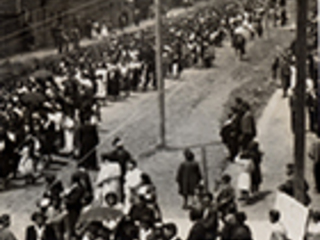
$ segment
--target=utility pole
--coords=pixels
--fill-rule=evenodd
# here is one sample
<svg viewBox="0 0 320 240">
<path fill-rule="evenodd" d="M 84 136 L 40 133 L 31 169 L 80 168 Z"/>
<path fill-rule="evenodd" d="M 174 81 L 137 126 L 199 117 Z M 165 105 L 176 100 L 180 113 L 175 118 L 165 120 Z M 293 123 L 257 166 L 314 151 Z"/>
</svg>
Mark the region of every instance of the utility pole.
<svg viewBox="0 0 320 240">
<path fill-rule="evenodd" d="M 166 143 L 165 134 L 166 136 L 165 127 L 165 100 L 164 81 L 162 73 L 162 50 L 161 29 L 161 0 L 155 0 L 156 24 L 155 23 L 156 49 L 156 67 L 157 83 L 158 91 L 159 113 L 159 128 L 160 140 L 159 147 L 161 148 L 165 147 Z"/>
<path fill-rule="evenodd" d="M 295 100 L 296 115 L 294 143 L 295 170 L 294 183 L 294 189 L 295 197 L 299 202 L 304 202 L 305 198 L 304 173 L 305 143 L 305 100 L 306 78 L 307 40 L 306 26 L 307 26 L 307 5 L 308 0 L 297 0 L 297 34 L 295 47 L 296 55 L 297 81 L 295 92 L 296 102 Z"/>
<path fill-rule="evenodd" d="M 317 79 L 318 87 L 317 91 L 318 95 L 319 96 L 320 96 L 320 78 L 317 74 Z M 317 30 L 318 36 L 318 48 L 319 50 L 320 42 L 320 33 L 319 29 L 320 25 L 318 22 L 318 32 Z M 317 2 L 317 18 L 319 18 L 320 12 L 320 5 L 318 0 Z M 320 120 L 320 112 L 319 110 L 317 118 L 319 124 Z M 318 49 L 317 54 L 317 58 L 320 59 L 320 52 Z M 318 136 L 320 136 L 320 127 L 318 127 L 317 132 Z M 320 64 L 317 64 L 318 72 L 320 72 Z M 318 108 L 320 105 L 320 97 L 319 97 L 318 98 Z"/>
</svg>

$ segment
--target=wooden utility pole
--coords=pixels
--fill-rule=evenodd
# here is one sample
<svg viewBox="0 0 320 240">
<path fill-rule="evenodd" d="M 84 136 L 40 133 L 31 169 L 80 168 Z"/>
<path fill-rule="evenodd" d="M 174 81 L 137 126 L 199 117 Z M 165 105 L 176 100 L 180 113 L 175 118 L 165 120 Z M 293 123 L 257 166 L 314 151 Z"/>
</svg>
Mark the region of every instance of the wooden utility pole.
<svg viewBox="0 0 320 240">
<path fill-rule="evenodd" d="M 304 170 L 305 146 L 305 100 L 306 78 L 307 40 L 306 25 L 307 27 L 307 4 L 308 0 L 297 0 L 297 34 L 295 47 L 296 55 L 297 81 L 295 92 L 296 99 L 295 104 L 296 111 L 295 132 L 294 154 L 295 160 L 295 168 L 294 189 L 295 197 L 299 202 L 305 202 Z"/>
<path fill-rule="evenodd" d="M 156 24 L 155 23 L 156 51 L 156 70 L 157 80 L 159 108 L 159 128 L 160 140 L 159 147 L 165 147 L 166 143 L 165 134 L 166 136 L 165 127 L 165 100 L 164 81 L 162 73 L 162 50 L 161 29 L 161 0 L 155 0 Z"/>
</svg>

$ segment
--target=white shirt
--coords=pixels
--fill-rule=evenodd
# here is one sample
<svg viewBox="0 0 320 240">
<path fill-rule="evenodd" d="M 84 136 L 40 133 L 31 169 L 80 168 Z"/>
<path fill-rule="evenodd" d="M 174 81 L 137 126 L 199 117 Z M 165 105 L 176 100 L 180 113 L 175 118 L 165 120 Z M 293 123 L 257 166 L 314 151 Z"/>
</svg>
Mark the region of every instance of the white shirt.
<svg viewBox="0 0 320 240">
<path fill-rule="evenodd" d="M 127 172 L 125 178 L 125 184 L 126 188 L 130 188 L 131 189 L 135 188 L 139 186 L 141 182 L 141 177 L 142 171 L 140 169 L 136 168 L 135 169 L 128 171 Z"/>
<path fill-rule="evenodd" d="M 39 227 L 41 226 L 36 225 L 34 226 L 35 228 L 37 240 L 42 240 L 45 228 L 45 226 Z"/>
<path fill-rule="evenodd" d="M 281 222 L 278 222 L 271 225 L 271 231 L 272 229 L 271 233 L 270 240 L 285 240 L 289 239 L 287 237 L 287 232 L 284 226 Z"/>
</svg>

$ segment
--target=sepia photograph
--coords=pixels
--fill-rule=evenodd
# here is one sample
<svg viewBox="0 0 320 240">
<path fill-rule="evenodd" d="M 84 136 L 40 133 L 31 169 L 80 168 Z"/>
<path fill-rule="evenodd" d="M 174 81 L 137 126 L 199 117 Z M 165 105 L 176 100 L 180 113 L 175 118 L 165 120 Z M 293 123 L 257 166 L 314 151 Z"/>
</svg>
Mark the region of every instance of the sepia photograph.
<svg viewBox="0 0 320 240">
<path fill-rule="evenodd" d="M 317 74 L 320 69 L 319 35 L 320 4 L 319 0 L 0 0 L 0 240 L 320 240 L 320 79 Z"/>
</svg>

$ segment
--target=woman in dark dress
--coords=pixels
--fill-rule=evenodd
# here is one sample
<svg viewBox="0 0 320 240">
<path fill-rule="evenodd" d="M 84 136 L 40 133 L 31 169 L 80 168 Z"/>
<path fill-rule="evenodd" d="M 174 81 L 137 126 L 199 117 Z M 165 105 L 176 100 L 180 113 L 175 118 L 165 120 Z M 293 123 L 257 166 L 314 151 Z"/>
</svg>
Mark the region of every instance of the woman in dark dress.
<svg viewBox="0 0 320 240">
<path fill-rule="evenodd" d="M 179 167 L 177 174 L 176 180 L 178 184 L 179 188 L 179 193 L 183 196 L 184 202 L 183 207 L 184 209 L 188 208 L 188 198 L 190 197 L 194 198 L 194 191 L 200 182 L 202 178 L 201 172 L 199 164 L 195 161 L 194 160 L 194 154 L 188 149 L 187 148 L 184 152 L 185 159 L 186 159 Z"/>
<path fill-rule="evenodd" d="M 119 70 L 115 67 L 109 71 L 107 75 L 107 79 L 108 83 L 107 88 L 108 95 L 109 95 L 114 99 L 112 100 L 116 100 L 120 93 L 120 74 Z"/>
<path fill-rule="evenodd" d="M 80 127 L 79 132 L 80 153 L 79 160 L 80 158 L 79 165 L 85 168 L 86 169 L 96 170 L 98 167 L 98 165 L 96 153 L 96 147 L 99 143 L 99 139 L 98 132 L 96 124 L 92 121 L 86 120 L 84 124 Z"/>
<path fill-rule="evenodd" d="M 262 182 L 262 176 L 260 164 L 261 164 L 262 160 L 263 153 L 259 150 L 259 144 L 256 142 L 254 141 L 249 144 L 249 153 L 251 157 L 254 167 L 252 173 L 251 171 L 252 189 L 252 193 L 257 193 Z"/>
</svg>

